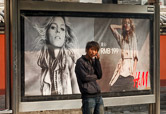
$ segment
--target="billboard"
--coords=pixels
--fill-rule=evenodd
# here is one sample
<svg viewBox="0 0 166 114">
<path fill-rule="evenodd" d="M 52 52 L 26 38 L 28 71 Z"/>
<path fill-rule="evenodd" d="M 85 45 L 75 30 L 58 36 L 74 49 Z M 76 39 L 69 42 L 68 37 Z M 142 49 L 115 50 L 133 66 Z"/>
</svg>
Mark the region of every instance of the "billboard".
<svg viewBox="0 0 166 114">
<path fill-rule="evenodd" d="M 152 88 L 151 82 L 153 76 L 152 71 L 153 59 L 151 55 L 153 53 L 152 48 L 153 43 L 152 38 L 153 31 L 150 29 L 152 26 L 152 20 L 150 16 L 138 15 L 126 15 L 98 14 L 90 14 L 69 15 L 69 13 L 51 13 L 51 15 L 39 15 L 41 14 L 33 15 L 29 15 L 21 14 L 21 33 L 22 61 L 22 76 L 21 81 L 22 85 L 21 92 L 23 98 L 39 98 L 48 100 L 49 99 L 71 99 L 80 98 L 80 93 L 77 80 L 75 73 L 75 64 L 78 58 L 85 54 L 85 46 L 88 41 L 97 41 L 100 46 L 100 52 L 99 50 L 101 64 L 103 73 L 102 79 L 97 81 L 101 89 L 103 96 L 120 96 L 125 94 L 130 95 L 137 95 L 146 92 L 150 93 Z"/>
</svg>

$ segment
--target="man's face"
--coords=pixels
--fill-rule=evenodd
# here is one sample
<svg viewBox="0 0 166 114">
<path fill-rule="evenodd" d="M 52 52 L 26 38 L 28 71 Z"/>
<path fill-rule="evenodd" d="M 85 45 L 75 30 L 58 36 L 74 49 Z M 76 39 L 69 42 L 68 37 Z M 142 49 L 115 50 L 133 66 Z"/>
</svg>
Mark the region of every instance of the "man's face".
<svg viewBox="0 0 166 114">
<path fill-rule="evenodd" d="M 97 55 L 98 51 L 95 47 L 91 47 L 91 48 L 88 49 L 90 50 L 86 50 L 87 54 L 91 59 Z"/>
</svg>

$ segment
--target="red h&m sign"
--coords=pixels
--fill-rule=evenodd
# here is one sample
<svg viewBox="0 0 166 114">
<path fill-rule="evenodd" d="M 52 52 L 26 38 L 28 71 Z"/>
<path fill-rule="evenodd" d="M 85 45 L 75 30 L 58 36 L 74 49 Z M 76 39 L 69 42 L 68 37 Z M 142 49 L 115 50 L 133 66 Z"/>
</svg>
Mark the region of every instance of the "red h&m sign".
<svg viewBox="0 0 166 114">
<path fill-rule="evenodd" d="M 148 71 L 146 72 L 142 72 L 142 77 L 140 79 L 141 72 L 138 72 L 138 75 L 136 71 L 136 74 L 137 78 L 134 79 L 134 88 L 136 85 L 136 88 L 140 87 L 145 86 L 147 87 L 148 77 Z"/>
</svg>

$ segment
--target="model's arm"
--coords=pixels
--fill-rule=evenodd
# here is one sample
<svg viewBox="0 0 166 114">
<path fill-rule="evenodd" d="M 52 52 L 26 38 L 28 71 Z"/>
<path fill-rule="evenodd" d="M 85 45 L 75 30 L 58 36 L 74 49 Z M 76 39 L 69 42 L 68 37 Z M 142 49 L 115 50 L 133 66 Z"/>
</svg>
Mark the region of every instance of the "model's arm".
<svg viewBox="0 0 166 114">
<path fill-rule="evenodd" d="M 133 68 L 133 72 L 132 74 L 135 78 L 136 74 L 136 68 L 138 60 L 138 56 L 137 43 L 136 35 L 134 33 L 133 36 L 133 43 L 132 41 L 133 45 L 133 62 L 134 60 Z"/>
<path fill-rule="evenodd" d="M 69 70 L 70 70 L 71 83 L 72 89 L 72 93 L 80 93 L 78 85 L 76 76 L 74 70 L 75 66 L 74 62 L 73 65 L 72 63 Z"/>
<path fill-rule="evenodd" d="M 48 69 L 42 69 L 41 78 L 40 83 L 41 87 L 40 88 L 42 95 L 51 95 L 51 84 L 50 75 L 48 71 Z"/>
<path fill-rule="evenodd" d="M 136 72 L 137 60 L 138 59 L 134 59 L 133 72 L 132 74 L 135 78 Z"/>
<path fill-rule="evenodd" d="M 112 31 L 115 31 L 117 29 L 122 29 L 122 26 L 120 25 L 111 24 L 110 27 Z"/>
<path fill-rule="evenodd" d="M 121 36 L 118 32 L 118 29 L 120 29 L 121 31 L 122 27 L 121 25 L 116 25 L 112 24 L 111 23 L 110 28 L 114 36 L 119 43 L 120 41 Z"/>
<path fill-rule="evenodd" d="M 75 70 L 77 77 L 78 78 L 82 81 L 84 82 L 88 82 L 97 80 L 97 75 L 95 74 L 89 74 L 85 65 L 82 61 L 77 61 L 76 65 Z"/>
<path fill-rule="evenodd" d="M 48 58 L 49 60 L 48 55 L 48 51 L 46 47 L 45 46 L 41 49 L 40 54 L 40 55 L 37 62 L 38 66 L 42 67 L 41 68 L 41 73 L 40 82 L 40 86 L 41 94 L 44 95 L 51 95 L 51 83 L 50 76 L 48 68 Z"/>
<path fill-rule="evenodd" d="M 111 77 L 111 82 L 110 80 L 109 84 L 111 87 L 117 80 L 119 76 L 119 72 L 121 68 L 122 59 L 121 61 L 121 58 L 117 65 L 112 78 Z"/>
</svg>

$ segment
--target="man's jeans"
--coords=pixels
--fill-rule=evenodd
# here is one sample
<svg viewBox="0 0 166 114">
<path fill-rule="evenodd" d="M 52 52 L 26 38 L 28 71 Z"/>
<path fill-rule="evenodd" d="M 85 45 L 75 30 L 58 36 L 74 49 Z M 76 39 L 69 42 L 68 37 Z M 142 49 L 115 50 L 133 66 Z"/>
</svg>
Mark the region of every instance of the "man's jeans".
<svg viewBox="0 0 166 114">
<path fill-rule="evenodd" d="M 101 97 L 87 98 L 83 98 L 82 101 L 82 110 L 83 114 L 104 114 L 104 106 L 102 97 L 100 96 Z"/>
</svg>

